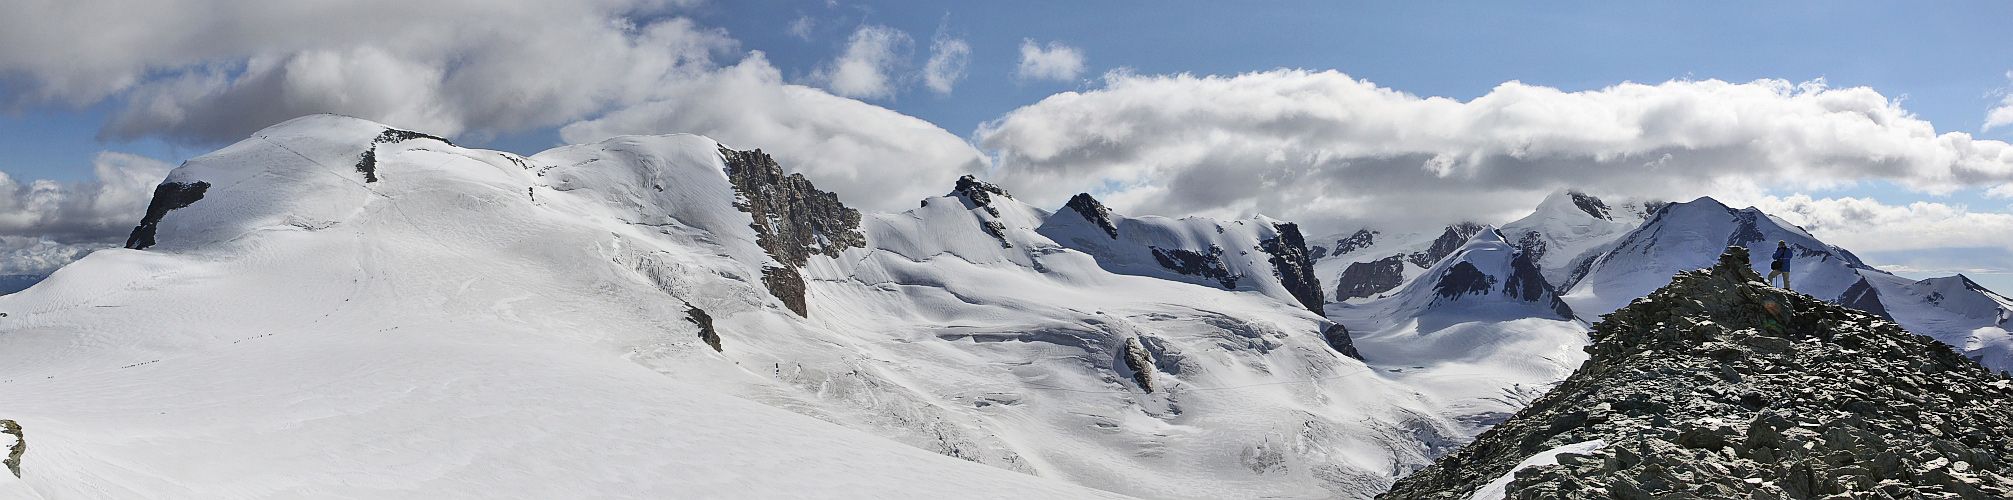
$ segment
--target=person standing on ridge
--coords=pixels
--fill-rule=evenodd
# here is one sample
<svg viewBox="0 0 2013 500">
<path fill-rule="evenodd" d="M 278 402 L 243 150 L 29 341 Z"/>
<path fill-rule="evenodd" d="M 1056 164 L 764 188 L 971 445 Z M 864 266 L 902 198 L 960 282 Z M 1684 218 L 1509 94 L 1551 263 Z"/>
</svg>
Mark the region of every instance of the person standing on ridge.
<svg viewBox="0 0 2013 500">
<path fill-rule="evenodd" d="M 1791 251 L 1784 240 L 1779 240 L 1777 248 L 1772 255 L 1771 270 L 1767 278 L 1772 287 L 1775 283 L 1775 277 L 1782 277 L 1781 288 L 1786 290 L 1790 289 L 1789 280 L 1789 267 L 1791 256 Z"/>
</svg>

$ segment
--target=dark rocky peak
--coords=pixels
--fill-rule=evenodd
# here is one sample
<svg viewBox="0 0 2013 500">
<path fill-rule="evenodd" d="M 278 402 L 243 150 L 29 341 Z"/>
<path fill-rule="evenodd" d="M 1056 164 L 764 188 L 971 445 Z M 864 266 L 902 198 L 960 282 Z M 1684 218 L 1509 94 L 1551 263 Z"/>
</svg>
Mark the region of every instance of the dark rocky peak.
<svg viewBox="0 0 2013 500">
<path fill-rule="evenodd" d="M 1355 298 L 1371 297 L 1398 288 L 1404 281 L 1404 254 L 1395 254 L 1376 261 L 1351 263 L 1338 277 L 1334 300 L 1339 301 Z"/>
<path fill-rule="evenodd" d="M 843 249 L 865 247 L 865 237 L 859 228 L 861 216 L 857 210 L 844 206 L 834 193 L 820 191 L 800 174 L 785 175 L 774 159 L 759 150 L 737 151 L 721 147 L 719 151 L 724 160 L 726 173 L 739 198 L 734 207 L 750 214 L 758 243 L 781 266 L 762 269 L 764 285 L 794 312 L 801 316 L 808 314 L 804 299 L 804 284 L 799 270 L 812 254 L 836 257 Z"/>
<path fill-rule="evenodd" d="M 1337 240 L 1330 255 L 1338 256 L 1348 254 L 1373 245 L 1378 232 L 1367 229 L 1360 229 L 1348 237 Z"/>
<path fill-rule="evenodd" d="M 1110 211 L 1096 199 L 1087 193 L 1079 193 L 1073 197 L 1066 203 L 1065 207 L 1079 214 L 1086 220 L 1094 224 L 1103 230 L 1113 239 L 1117 239 L 1118 231 L 1110 217 Z"/>
<path fill-rule="evenodd" d="M 995 217 L 999 216 L 998 209 L 991 206 L 992 198 L 995 195 L 1010 199 L 1014 198 L 1007 191 L 993 184 L 977 180 L 975 176 L 968 174 L 958 178 L 953 191 L 949 195 L 959 196 L 968 201 L 973 208 L 982 207 Z"/>
<path fill-rule="evenodd" d="M 1577 190 L 1569 190 L 1567 194 L 1575 206 L 1596 219 L 1611 220 L 1610 209 L 1603 201 L 1596 197 Z"/>
<path fill-rule="evenodd" d="M 156 244 L 157 225 L 169 211 L 187 207 L 202 199 L 210 184 L 201 180 L 187 183 L 171 182 L 164 182 L 157 187 L 142 220 L 129 235 L 125 248 L 134 249 L 145 249 Z"/>
<path fill-rule="evenodd" d="M 1313 258 L 1308 254 L 1303 237 L 1296 224 L 1288 222 L 1272 224 L 1277 236 L 1260 241 L 1260 249 L 1271 256 L 1268 260 L 1272 264 L 1275 276 L 1293 297 L 1315 314 L 1325 316 L 1325 294 L 1313 269 Z"/>
<path fill-rule="evenodd" d="M 1610 314 L 1592 328 L 1589 360 L 1551 391 L 1468 444 L 1394 484 L 1380 499 L 1465 499 L 1494 480 L 1508 499 L 1827 498 L 2007 498 L 2013 495 L 2013 392 L 2013 383 L 1927 337 L 1913 335 L 1877 316 L 1763 285 L 1744 247 L 1729 247 L 1712 268 L 1678 273 L 1670 284 Z M 1518 468 L 1520 461 L 1551 452 L 1557 464 Z"/>
<path fill-rule="evenodd" d="M 1425 251 L 1412 253 L 1408 256 L 1407 261 L 1422 268 L 1429 268 L 1442 259 L 1460 249 L 1471 238 L 1485 229 L 1483 225 L 1471 222 L 1461 222 L 1448 226 L 1444 232 Z"/>
<path fill-rule="evenodd" d="M 1844 291 L 1836 301 L 1840 305 L 1878 316 L 1887 321 L 1893 321 L 1893 318 L 1884 306 L 1879 293 L 1865 278 L 1861 277 Z"/>
</svg>

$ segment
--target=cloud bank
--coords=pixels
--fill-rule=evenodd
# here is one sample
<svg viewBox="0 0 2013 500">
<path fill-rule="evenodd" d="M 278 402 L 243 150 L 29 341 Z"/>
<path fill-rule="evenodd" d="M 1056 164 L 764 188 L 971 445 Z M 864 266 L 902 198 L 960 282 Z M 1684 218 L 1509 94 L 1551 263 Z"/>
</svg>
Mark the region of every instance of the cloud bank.
<svg viewBox="0 0 2013 500">
<path fill-rule="evenodd" d="M 0 172 L 0 237 L 34 240 L 48 239 L 58 243 L 75 244 L 122 242 L 142 217 L 154 189 L 171 169 L 171 165 L 152 159 L 123 153 L 101 152 L 93 159 L 95 179 L 76 182 L 38 180 L 22 183 Z M 42 248 L 31 245 L 8 243 L 7 248 Z"/>
<path fill-rule="evenodd" d="M 1320 231 L 1343 231 L 1366 225 L 1439 224 L 1459 219 L 1503 222 L 1527 212 L 1543 194 L 1566 186 L 1621 196 L 1687 200 L 1700 195 L 1755 200 L 1770 189 L 1822 189 L 1875 178 L 1930 192 L 2013 182 L 2013 149 L 2001 141 L 1975 140 L 1965 133 L 1941 133 L 1874 90 L 1772 80 L 1736 84 L 1714 80 L 1621 85 L 1577 93 L 1508 81 L 1473 101 L 1417 97 L 1332 71 L 1281 70 L 1230 76 L 1107 74 L 1100 90 L 1059 93 L 981 126 L 974 137 L 1000 160 L 996 177 L 1024 198 L 1054 205 L 1079 190 L 1098 190 L 1115 209 L 1132 213 L 1234 217 L 1261 213 L 1308 224 Z"/>
<path fill-rule="evenodd" d="M 957 175 L 984 166 L 984 159 L 966 140 L 923 121 L 811 87 L 787 83 L 760 53 L 744 52 L 728 34 L 681 17 L 692 1 L 646 0 L 439 2 L 421 6 L 388 0 L 337 2 L 222 0 L 165 0 L 157 2 L 74 1 L 0 4 L 0 89 L 10 107 L 111 102 L 114 116 L 99 131 L 104 138 L 162 137 L 175 142 L 208 145 L 232 142 L 269 125 L 306 114 L 339 113 L 464 140 L 535 128 L 563 126 L 567 141 L 595 140 L 612 133 L 698 133 L 744 148 L 763 148 L 856 206 L 884 210 L 911 207 L 915 200 L 887 198 L 946 190 Z M 853 32 L 840 55 L 807 78 L 839 95 L 886 99 L 917 78 L 943 93 L 962 75 L 970 46 L 950 38 L 934 39 L 928 76 L 909 71 L 913 40 L 898 29 L 866 24 Z M 815 24 L 807 16 L 787 29 L 808 36 Z M 0 216 L 41 221 L 48 213 L 32 211 Z M 931 186 L 891 192 L 882 186 L 921 182 Z M 127 203 L 146 204 L 145 192 Z"/>
<path fill-rule="evenodd" d="M 784 83 L 780 72 L 758 52 L 740 63 L 702 78 L 664 87 L 652 101 L 614 111 L 600 118 L 567 125 L 560 130 L 563 141 L 582 144 L 620 135 L 697 129 L 728 146 L 743 149 L 762 149 L 776 157 L 787 170 L 803 173 L 821 188 L 837 192 L 847 204 L 877 211 L 910 210 L 919 199 L 948 192 L 959 175 L 984 171 L 986 158 L 964 140 L 928 122 L 856 100 L 835 96 L 814 88 Z"/>
</svg>

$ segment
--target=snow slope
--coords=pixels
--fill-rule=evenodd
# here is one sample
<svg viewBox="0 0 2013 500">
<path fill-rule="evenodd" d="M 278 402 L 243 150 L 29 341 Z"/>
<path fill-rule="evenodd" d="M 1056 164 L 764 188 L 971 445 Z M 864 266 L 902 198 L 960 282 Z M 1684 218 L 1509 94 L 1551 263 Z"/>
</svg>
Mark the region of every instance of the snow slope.
<svg viewBox="0 0 2013 500">
<path fill-rule="evenodd" d="M 423 139 L 376 145 L 378 182 L 366 182 L 350 167 L 383 127 L 353 119 L 321 116 L 296 119 L 182 166 L 167 181 L 210 184 L 203 198 L 160 219 L 158 246 L 145 251 L 118 249 L 95 252 L 27 291 L 0 298 L 0 402 L 30 443 L 20 482 L 47 498 L 540 498 L 573 497 L 790 498 L 1107 497 L 1114 495 L 935 455 L 864 433 L 723 394 L 710 382 L 653 371 L 630 359 L 669 356 L 704 358 L 677 302 L 629 270 L 606 265 L 648 227 L 591 219 L 623 213 L 582 196 L 547 195 L 534 204 L 524 188 L 552 189 L 511 157 Z M 705 158 L 711 141 L 667 136 L 610 145 Z M 715 377 L 760 380 L 726 359 L 694 361 Z M 685 251 L 701 268 L 728 269 L 720 258 Z M 692 273 L 713 287 L 733 280 Z"/>
<path fill-rule="evenodd" d="M 154 228 L 152 247 L 95 252 L 25 291 L 0 299 L 0 416 L 21 422 L 30 445 L 20 481 L 49 498 L 412 497 L 952 498 L 1112 496 L 1099 490 L 1156 498 L 1366 498 L 1471 433 L 1444 397 L 1334 352 L 1321 336 L 1330 321 L 1273 291 L 1123 273 L 1040 232 L 1057 214 L 1000 195 L 980 201 L 965 188 L 904 213 L 860 215 L 857 241 L 828 233 L 801 266 L 804 315 L 777 297 L 771 271 L 797 265 L 766 250 L 742 205 L 755 199 L 730 183 L 722 145 L 697 136 L 623 137 L 526 156 L 469 149 L 349 117 L 313 116 L 294 120 L 187 163 L 170 174 L 144 226 Z M 718 336 L 720 351 L 702 341 L 702 323 Z M 1241 246 L 1264 233 L 1233 234 Z"/>
</svg>

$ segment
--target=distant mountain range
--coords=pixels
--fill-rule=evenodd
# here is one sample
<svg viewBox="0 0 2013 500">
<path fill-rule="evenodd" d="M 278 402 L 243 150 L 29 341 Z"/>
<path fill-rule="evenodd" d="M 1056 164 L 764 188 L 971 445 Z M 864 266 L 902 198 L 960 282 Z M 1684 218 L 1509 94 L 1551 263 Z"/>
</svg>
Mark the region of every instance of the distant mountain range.
<svg viewBox="0 0 2013 500">
<path fill-rule="evenodd" d="M 1465 223 L 1431 231 L 1373 229 L 1309 240 L 1297 224 L 1263 217 L 1229 220 L 1119 215 L 1086 193 L 1053 210 L 1029 205 L 982 179 L 967 177 L 902 213 L 860 213 L 762 153 L 691 135 L 622 137 L 523 156 L 456 146 L 444 139 L 343 116 L 296 118 L 186 163 L 167 176 L 125 248 L 97 251 L 0 302 L 0 413 L 21 427 L 19 474 L 0 485 L 50 498 L 271 496 L 305 492 L 371 498 L 614 496 L 731 497 L 923 497 L 1368 498 L 1521 411 L 1583 366 L 1595 321 L 1689 270 L 1712 265 L 1726 245 L 1764 246 L 1784 238 L 1800 251 L 1792 281 L 1798 291 L 1890 318 L 1997 370 L 2008 366 L 2007 300 L 1960 277 L 1914 282 L 1883 273 L 1765 213 L 1729 209 L 1706 197 L 1689 203 L 1609 202 L 1575 191 L 1552 195 L 1530 216 L 1500 227 Z"/>
</svg>

